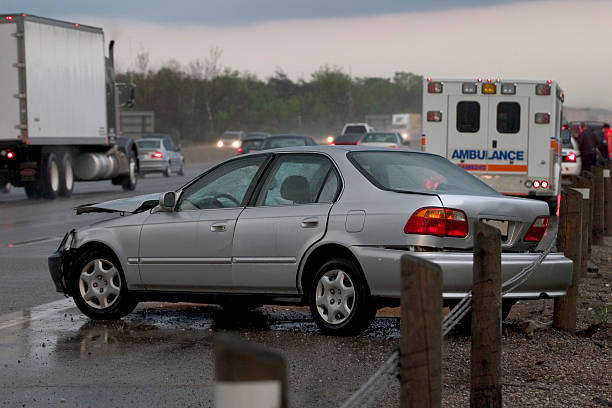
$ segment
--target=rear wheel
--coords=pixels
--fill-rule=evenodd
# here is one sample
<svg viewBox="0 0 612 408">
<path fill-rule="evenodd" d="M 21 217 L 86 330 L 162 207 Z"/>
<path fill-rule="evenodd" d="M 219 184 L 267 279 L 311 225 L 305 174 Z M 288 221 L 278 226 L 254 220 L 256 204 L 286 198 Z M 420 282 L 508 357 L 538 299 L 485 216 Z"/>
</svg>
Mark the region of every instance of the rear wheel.
<svg viewBox="0 0 612 408">
<path fill-rule="evenodd" d="M 68 284 L 76 305 L 85 315 L 93 319 L 109 320 L 122 318 L 128 314 L 136 307 L 137 303 L 130 295 L 119 263 L 115 256 L 107 251 L 97 250 L 89 250 L 82 254 L 75 263 Z"/>
<path fill-rule="evenodd" d="M 137 164 L 136 159 L 133 153 L 129 156 L 129 170 L 128 174 L 120 176 L 121 178 L 121 184 L 124 191 L 132 191 L 136 188 L 138 175 L 137 172 Z"/>
<path fill-rule="evenodd" d="M 185 160 L 181 161 L 181 163 L 180 167 L 178 171 L 178 175 L 183 176 L 185 174 L 184 171 L 184 161 Z"/>
<path fill-rule="evenodd" d="M 309 291 L 309 301 L 311 313 L 317 325 L 326 333 L 345 336 L 359 334 L 369 326 L 375 317 L 376 310 L 371 301 L 369 290 L 362 274 L 357 265 L 349 259 L 341 258 L 334 258 L 321 266 L 315 275 Z"/>
<path fill-rule="evenodd" d="M 59 195 L 65 197 L 70 197 L 73 191 L 74 185 L 74 176 L 72 162 L 72 155 L 68 152 L 64 152 L 61 158 L 61 165 Z"/>
<path fill-rule="evenodd" d="M 172 175 L 172 165 L 170 161 L 169 161 L 166 169 L 164 173 L 164 176 L 169 177 Z"/>
<path fill-rule="evenodd" d="M 40 170 L 36 176 L 36 180 L 26 185 L 26 193 L 29 199 L 37 199 L 43 197 L 50 199 L 54 199 L 59 195 L 61 178 L 60 171 L 61 165 L 55 152 L 50 152 L 45 154 L 42 161 Z"/>
</svg>

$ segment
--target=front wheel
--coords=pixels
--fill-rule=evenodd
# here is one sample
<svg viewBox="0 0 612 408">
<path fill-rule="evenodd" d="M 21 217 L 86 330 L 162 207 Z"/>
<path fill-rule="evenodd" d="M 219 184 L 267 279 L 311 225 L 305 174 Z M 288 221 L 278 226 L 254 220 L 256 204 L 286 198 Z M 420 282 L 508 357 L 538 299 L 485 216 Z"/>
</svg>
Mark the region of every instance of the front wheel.
<svg viewBox="0 0 612 408">
<path fill-rule="evenodd" d="M 73 296 L 75 303 L 81 312 L 92 319 L 101 320 L 108 320 L 119 319 L 127 315 L 136 307 L 137 303 L 134 299 L 130 297 L 120 264 L 114 255 L 105 251 L 97 250 L 90 250 L 82 254 L 75 263 L 69 281 L 70 290 Z"/>
<path fill-rule="evenodd" d="M 334 258 L 321 266 L 315 275 L 309 291 L 309 301 L 311 313 L 316 323 L 322 331 L 330 334 L 345 336 L 359 334 L 369 326 L 375 317 L 376 309 L 372 303 L 368 286 L 358 266 L 349 259 L 341 258 Z"/>
<path fill-rule="evenodd" d="M 128 174 L 122 175 L 121 178 L 121 183 L 123 191 L 131 191 L 135 190 L 137 183 L 138 174 L 137 173 L 137 164 L 136 159 L 132 153 L 129 159 L 129 170 Z"/>
</svg>

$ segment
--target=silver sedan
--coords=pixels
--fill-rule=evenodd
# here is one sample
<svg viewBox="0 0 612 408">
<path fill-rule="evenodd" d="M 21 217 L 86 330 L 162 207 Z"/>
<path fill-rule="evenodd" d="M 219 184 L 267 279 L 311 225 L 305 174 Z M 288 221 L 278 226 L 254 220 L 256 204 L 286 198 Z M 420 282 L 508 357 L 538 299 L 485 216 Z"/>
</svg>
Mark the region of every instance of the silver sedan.
<svg viewBox="0 0 612 408">
<path fill-rule="evenodd" d="M 544 202 L 503 196 L 440 156 L 413 151 L 353 146 L 309 146 L 274 150 L 240 156 L 221 163 L 176 191 L 79 207 L 76 212 L 117 212 L 125 215 L 68 233 L 57 251 L 49 259 L 49 267 L 57 290 L 72 296 L 83 314 L 95 319 L 115 319 L 130 313 L 140 300 L 191 301 L 216 303 L 234 308 L 250 308 L 265 304 L 307 304 L 321 330 L 343 335 L 358 333 L 370 324 L 378 307 L 398 304 L 400 293 L 400 257 L 408 252 L 440 264 L 444 274 L 444 300 L 454 302 L 470 291 L 472 276 L 473 221 L 483 220 L 499 228 L 502 236 L 504 281 L 540 255 L 534 252 L 548 225 L 548 207 Z M 523 286 L 504 297 L 508 305 L 517 299 L 563 296 L 571 280 L 572 262 L 560 254 L 550 254 Z"/>
</svg>

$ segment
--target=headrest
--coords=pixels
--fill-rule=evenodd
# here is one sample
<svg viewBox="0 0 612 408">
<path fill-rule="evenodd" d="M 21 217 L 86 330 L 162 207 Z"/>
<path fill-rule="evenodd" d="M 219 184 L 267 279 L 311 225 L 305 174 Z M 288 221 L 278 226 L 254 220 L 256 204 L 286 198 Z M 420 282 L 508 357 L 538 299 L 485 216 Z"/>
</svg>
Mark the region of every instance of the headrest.
<svg viewBox="0 0 612 408">
<path fill-rule="evenodd" d="M 294 175 L 286 178 L 283 182 L 281 186 L 281 197 L 286 200 L 292 201 L 295 203 L 306 203 L 310 202 L 310 192 L 308 180 L 303 176 Z"/>
</svg>

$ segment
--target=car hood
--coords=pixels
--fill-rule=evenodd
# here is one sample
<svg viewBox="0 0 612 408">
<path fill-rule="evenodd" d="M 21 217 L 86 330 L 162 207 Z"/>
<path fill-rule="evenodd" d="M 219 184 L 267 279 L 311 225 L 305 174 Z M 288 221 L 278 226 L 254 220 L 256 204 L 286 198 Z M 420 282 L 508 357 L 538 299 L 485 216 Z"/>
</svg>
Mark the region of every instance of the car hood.
<svg viewBox="0 0 612 408">
<path fill-rule="evenodd" d="M 126 198 L 113 200 L 100 203 L 85 204 L 75 208 L 77 215 L 87 213 L 97 212 L 104 213 L 120 212 L 121 213 L 130 213 L 134 214 L 150 210 L 159 204 L 159 200 L 161 193 L 152 193 L 154 194 L 149 194 Z"/>
</svg>

